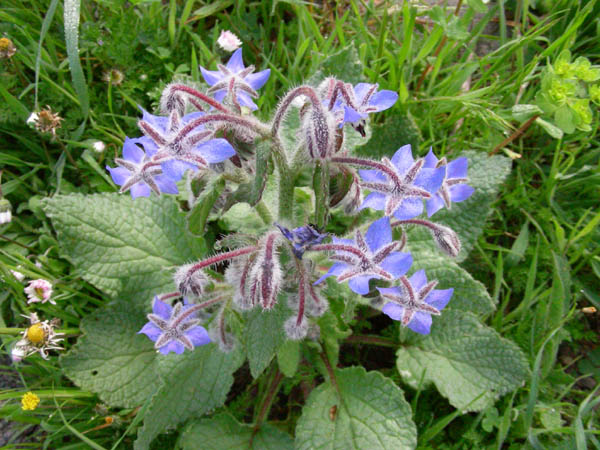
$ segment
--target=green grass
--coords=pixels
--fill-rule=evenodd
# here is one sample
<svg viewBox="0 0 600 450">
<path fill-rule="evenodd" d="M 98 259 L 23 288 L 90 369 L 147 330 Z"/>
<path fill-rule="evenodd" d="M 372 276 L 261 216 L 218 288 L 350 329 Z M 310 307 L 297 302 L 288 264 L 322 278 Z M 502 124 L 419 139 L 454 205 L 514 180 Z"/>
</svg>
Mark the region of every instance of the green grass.
<svg viewBox="0 0 600 450">
<path fill-rule="evenodd" d="M 432 145 L 438 154 L 454 155 L 467 148 L 488 153 L 521 125 L 511 114 L 512 105 L 533 103 L 543 68 L 565 49 L 600 64 L 598 38 L 600 4 L 594 1 L 522 2 L 497 1 L 474 23 L 471 10 L 451 27 L 453 8 L 440 10 L 446 22 L 437 24 L 420 8 L 410 8 L 407 2 L 327 2 L 325 7 L 301 1 L 274 2 L 218 1 L 123 2 L 115 0 L 81 3 L 79 35 L 65 33 L 62 2 L 5 0 L 0 14 L 0 34 L 13 40 L 18 52 L 10 59 L 0 59 L 0 160 L 3 194 L 13 205 L 13 222 L 0 227 L 0 328 L 25 326 L 20 314 L 31 312 L 22 287 L 7 271 L 17 268 L 29 277 L 53 280 L 58 304 L 35 307 L 43 316 L 61 318 L 63 328 L 78 328 L 80 320 L 106 301 L 103 294 L 77 276 L 77 268 L 61 257 L 55 235 L 40 206 L 40 199 L 60 193 L 115 191 L 102 169 L 119 153 L 124 136 L 136 136 L 137 104 L 151 111 L 156 107 L 162 87 L 174 78 L 200 83 L 198 65 L 211 68 L 226 56 L 215 46 L 220 29 L 230 29 L 243 40 L 245 61 L 273 72 L 258 101 L 261 119 L 268 117 L 282 95 L 320 70 L 326 58 L 352 45 L 362 64 L 361 79 L 401 93 L 397 106 L 373 119 L 382 127 L 392 116 L 411 114 L 418 129 L 419 155 L 424 155 Z M 592 305 L 600 310 L 600 145 L 596 107 L 591 133 L 577 132 L 556 141 L 535 124 L 506 148 L 518 155 L 483 234 L 464 266 L 487 287 L 500 306 L 486 321 L 502 335 L 517 342 L 528 357 L 532 376 L 521 389 L 500 399 L 494 407 L 477 414 L 459 414 L 433 389 L 407 390 L 408 401 L 419 405 L 415 418 L 421 448 L 600 448 L 597 426 L 597 392 L 584 377 L 600 382 L 598 365 L 592 375 L 584 369 L 597 347 L 600 315 L 581 310 Z M 21 441 L 42 442 L 49 448 L 110 448 L 130 448 L 140 410 L 106 410 L 92 393 L 81 391 L 62 375 L 58 357 L 45 361 L 35 355 L 20 366 L 2 365 L 2 374 L 14 378 L 16 389 L 0 391 L 0 418 L 11 421 L 21 433 L 34 432 Z M 251 418 L 254 393 L 265 393 L 270 374 L 248 384 L 249 374 L 241 374 L 242 380 L 229 399 L 230 410 L 241 420 Z M 300 413 L 298 393 L 285 385 L 271 411 L 283 429 L 291 430 Z M 65 118 L 55 140 L 25 125 L 29 113 L 47 105 Z M 366 351 L 349 351 L 343 362 L 368 365 L 401 382 L 393 367 L 393 352 L 377 347 L 382 353 L 373 362 Z M 20 409 L 19 397 L 29 389 L 42 394 L 42 406 L 31 414 Z M 124 81 L 110 86 L 101 77 L 112 68 L 124 73 Z M 474 54 L 481 39 L 491 40 L 494 49 L 485 55 Z M 176 434 L 159 437 L 156 448 L 172 447 Z M 99 139 L 108 145 L 103 155 L 92 152 L 90 144 Z M 2 350 L 8 352 L 16 336 L 2 335 Z M 354 332 L 368 334 L 368 324 L 358 324 Z M 496 24 L 498 32 L 488 36 L 485 25 Z M 299 372 L 308 384 L 315 375 Z M 112 425 L 102 426 L 107 415 L 114 418 Z M 9 444 L 9 448 L 29 448 L 27 444 Z M 79 58 L 72 57 L 78 46 Z"/>
</svg>

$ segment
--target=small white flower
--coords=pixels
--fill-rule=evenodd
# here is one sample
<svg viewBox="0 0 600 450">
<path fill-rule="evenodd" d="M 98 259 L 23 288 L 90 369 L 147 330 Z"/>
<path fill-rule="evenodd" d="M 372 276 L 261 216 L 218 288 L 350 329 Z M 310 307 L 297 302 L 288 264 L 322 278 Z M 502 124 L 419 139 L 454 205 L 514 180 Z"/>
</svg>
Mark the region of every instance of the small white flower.
<svg viewBox="0 0 600 450">
<path fill-rule="evenodd" d="M 11 351 L 11 358 L 13 362 L 20 362 L 25 358 L 35 353 L 39 353 L 43 359 L 48 359 L 48 350 L 62 350 L 58 343 L 64 340 L 64 333 L 57 333 L 55 330 L 59 323 L 59 319 L 40 321 L 36 313 L 32 313 L 28 316 L 23 316 L 28 318 L 31 325 L 22 332 L 22 337 L 14 346 Z"/>
<path fill-rule="evenodd" d="M 220 32 L 221 33 L 216 43 L 224 50 L 228 52 L 232 52 L 239 48 L 242 43 L 238 37 L 234 34 L 228 30 Z"/>
<path fill-rule="evenodd" d="M 51 298 L 52 292 L 52 284 L 46 280 L 43 279 L 31 280 L 28 285 L 24 290 L 28 297 L 28 303 L 40 302 L 45 303 L 49 301 L 50 303 L 55 305 L 57 303 Z"/>
<path fill-rule="evenodd" d="M 13 276 L 17 281 L 21 282 L 24 280 L 25 276 L 25 275 L 18 271 L 14 270 L 10 270 L 10 271 Z"/>
<path fill-rule="evenodd" d="M 33 112 L 32 112 L 26 122 L 28 125 L 32 126 L 36 124 L 39 118 L 39 116 L 37 113 Z"/>
<path fill-rule="evenodd" d="M 299 95 L 295 97 L 292 102 L 291 105 L 297 108 L 301 108 L 306 102 L 308 99 L 308 97 L 304 95 Z"/>
<path fill-rule="evenodd" d="M 95 141 L 92 145 L 93 150 L 97 152 L 97 153 L 101 153 L 105 150 L 106 146 L 104 142 L 102 141 Z"/>
<path fill-rule="evenodd" d="M 0 212 L 0 224 L 3 224 L 10 223 L 12 219 L 12 214 L 10 210 L 6 210 L 8 211 Z"/>
</svg>

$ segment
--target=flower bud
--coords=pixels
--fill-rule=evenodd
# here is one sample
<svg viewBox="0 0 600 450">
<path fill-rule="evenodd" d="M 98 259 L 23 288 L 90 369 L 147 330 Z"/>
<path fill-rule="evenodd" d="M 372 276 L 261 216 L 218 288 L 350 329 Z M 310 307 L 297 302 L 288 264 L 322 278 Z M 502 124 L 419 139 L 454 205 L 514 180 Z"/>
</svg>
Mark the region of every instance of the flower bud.
<svg viewBox="0 0 600 450">
<path fill-rule="evenodd" d="M 303 316 L 301 316 L 300 321 L 299 323 L 297 316 L 292 316 L 285 322 L 284 327 L 287 337 L 291 340 L 300 340 L 306 337 L 308 329 L 308 323 L 307 319 Z"/>
<path fill-rule="evenodd" d="M 205 288 L 209 281 L 205 273 L 201 270 L 192 270 L 195 264 L 187 264 L 178 268 L 174 275 L 174 281 L 178 290 L 183 296 L 195 298 L 200 296 L 204 292 Z"/>
<path fill-rule="evenodd" d="M 329 158 L 334 152 L 334 148 L 336 141 L 336 132 L 335 119 L 333 115 L 327 112 L 319 105 L 312 105 L 311 109 L 305 116 L 303 128 L 303 133 L 308 151 L 311 158 L 324 160 Z"/>
<path fill-rule="evenodd" d="M 161 112 L 165 114 L 169 114 L 175 110 L 182 118 L 185 114 L 186 104 L 186 100 L 184 96 L 176 91 L 173 87 L 176 84 L 169 84 L 163 91 L 161 96 L 160 103 L 160 108 Z"/>
<path fill-rule="evenodd" d="M 260 250 L 251 269 L 249 277 L 249 291 L 251 300 L 253 305 L 260 302 L 263 309 L 270 309 L 275 305 L 280 288 L 282 279 L 282 273 L 280 263 L 276 253 L 276 246 L 279 233 L 275 232 L 270 232 L 262 241 L 259 245 Z"/>
<path fill-rule="evenodd" d="M 437 245 L 443 252 L 452 257 L 456 257 L 459 253 L 461 249 L 461 244 L 460 240 L 458 236 L 453 230 L 448 227 L 436 224 L 431 230 L 432 235 Z"/>
</svg>

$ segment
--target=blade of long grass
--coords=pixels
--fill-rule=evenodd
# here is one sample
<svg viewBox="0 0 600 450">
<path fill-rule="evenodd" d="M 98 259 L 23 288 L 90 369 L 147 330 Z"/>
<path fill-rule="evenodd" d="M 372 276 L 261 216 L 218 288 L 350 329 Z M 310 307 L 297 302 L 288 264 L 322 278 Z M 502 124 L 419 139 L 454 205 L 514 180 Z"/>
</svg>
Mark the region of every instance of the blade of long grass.
<svg viewBox="0 0 600 450">
<path fill-rule="evenodd" d="M 39 81 L 39 75 L 41 63 L 42 48 L 43 42 L 52 22 L 58 3 L 58 0 L 52 0 L 52 1 L 44 18 L 40 32 L 40 36 L 39 40 L 38 45 L 35 63 L 35 83 L 34 81 L 35 89 L 34 105 L 35 111 L 39 109 L 38 101 Z"/>
<path fill-rule="evenodd" d="M 80 0 L 65 0 L 64 5 L 64 25 L 67 55 L 70 70 L 74 87 L 78 97 L 84 118 L 84 124 L 87 119 L 89 112 L 89 98 L 85 79 L 79 58 L 78 37 L 78 32 L 80 17 Z"/>
</svg>

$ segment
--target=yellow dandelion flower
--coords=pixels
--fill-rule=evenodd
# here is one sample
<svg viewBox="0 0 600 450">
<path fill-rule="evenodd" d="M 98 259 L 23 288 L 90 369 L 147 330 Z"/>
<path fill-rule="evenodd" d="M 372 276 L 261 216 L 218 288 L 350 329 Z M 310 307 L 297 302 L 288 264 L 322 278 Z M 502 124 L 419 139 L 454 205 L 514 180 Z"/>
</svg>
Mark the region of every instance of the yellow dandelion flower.
<svg viewBox="0 0 600 450">
<path fill-rule="evenodd" d="M 32 392 L 26 392 L 28 393 L 24 394 L 21 400 L 22 406 L 22 410 L 28 411 L 32 411 L 36 409 L 40 401 L 39 397 L 35 394 Z"/>
</svg>

